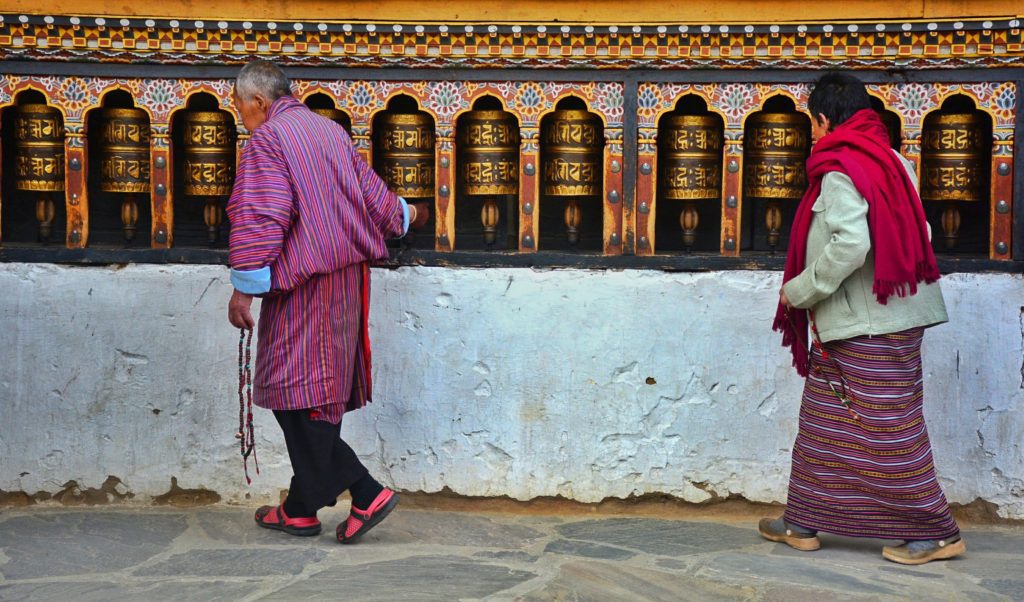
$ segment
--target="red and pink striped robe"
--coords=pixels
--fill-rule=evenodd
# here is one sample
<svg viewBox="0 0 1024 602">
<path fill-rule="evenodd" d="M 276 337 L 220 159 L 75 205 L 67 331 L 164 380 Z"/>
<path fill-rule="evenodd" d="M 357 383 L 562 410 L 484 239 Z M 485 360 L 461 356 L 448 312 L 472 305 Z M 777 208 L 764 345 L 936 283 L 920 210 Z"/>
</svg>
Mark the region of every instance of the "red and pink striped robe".
<svg viewBox="0 0 1024 602">
<path fill-rule="evenodd" d="M 243 152 L 227 211 L 231 226 L 229 258 L 234 286 L 242 292 L 262 295 L 254 384 L 254 403 L 271 410 L 317 409 L 315 416 L 337 424 L 344 411 L 360 408 L 371 400 L 370 355 L 368 332 L 369 280 L 368 262 L 386 257 L 385 239 L 403 235 L 408 226 L 408 209 L 360 157 L 343 127 L 315 114 L 295 98 L 287 95 L 274 102 L 263 125 L 255 129 Z"/>
</svg>

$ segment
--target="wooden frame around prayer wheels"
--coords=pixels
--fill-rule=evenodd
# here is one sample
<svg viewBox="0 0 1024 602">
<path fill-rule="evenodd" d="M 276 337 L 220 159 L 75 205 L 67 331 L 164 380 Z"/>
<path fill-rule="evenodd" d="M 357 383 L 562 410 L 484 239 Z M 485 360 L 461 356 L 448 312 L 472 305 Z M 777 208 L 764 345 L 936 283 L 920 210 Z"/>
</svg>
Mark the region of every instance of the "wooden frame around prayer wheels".
<svg viewBox="0 0 1024 602">
<path fill-rule="evenodd" d="M 18 106 L 15 121 L 15 190 L 39 193 L 36 203 L 35 212 L 38 225 L 38 237 L 44 243 L 49 241 L 56 214 L 52 193 L 65 191 L 65 134 L 62 115 L 58 109 L 45 104 L 27 104 Z"/>
</svg>

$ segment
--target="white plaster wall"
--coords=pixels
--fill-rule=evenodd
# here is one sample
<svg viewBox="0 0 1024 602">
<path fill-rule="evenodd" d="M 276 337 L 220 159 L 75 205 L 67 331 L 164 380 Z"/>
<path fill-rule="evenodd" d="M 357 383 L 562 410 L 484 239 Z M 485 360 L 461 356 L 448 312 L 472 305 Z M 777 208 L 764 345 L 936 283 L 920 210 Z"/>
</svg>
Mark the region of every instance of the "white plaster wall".
<svg viewBox="0 0 1024 602">
<path fill-rule="evenodd" d="M 346 417 L 343 434 L 380 478 L 404 490 L 528 498 L 556 495 L 583 501 L 663 492 L 695 503 L 735 495 L 754 501 L 784 501 L 801 384 L 770 325 L 781 275 L 775 272 L 666 273 L 653 271 L 404 268 L 374 271 L 372 333 L 374 342 L 375 404 Z M 281 436 L 269 412 L 257 411 L 258 449 L 263 474 L 246 487 L 237 448 L 237 332 L 226 323 L 227 269 L 214 266 L 140 266 L 92 268 L 0 263 L 0 491 L 58 491 L 69 479 L 93 488 L 113 474 L 141 501 L 168 491 L 172 475 L 182 487 L 214 490 L 229 501 L 273 497 L 291 475 Z M 1024 307 L 1024 278 L 1005 274 L 957 274 L 942 280 L 953 321 L 928 332 L 925 345 L 926 409 L 940 476 L 951 502 L 968 503 L 978 498 L 997 504 L 1001 515 L 1024 520 Z"/>
</svg>

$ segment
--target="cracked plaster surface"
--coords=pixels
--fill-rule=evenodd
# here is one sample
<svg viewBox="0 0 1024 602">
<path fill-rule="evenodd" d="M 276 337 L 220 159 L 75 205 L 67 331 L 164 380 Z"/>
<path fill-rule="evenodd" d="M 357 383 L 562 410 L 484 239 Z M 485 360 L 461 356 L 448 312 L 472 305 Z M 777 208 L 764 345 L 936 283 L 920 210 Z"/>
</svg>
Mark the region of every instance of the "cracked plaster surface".
<svg viewBox="0 0 1024 602">
<path fill-rule="evenodd" d="M 522 499 L 555 495 L 586 502 L 655 492 L 698 503 L 737 495 L 753 501 L 783 501 L 801 386 L 770 324 L 781 275 L 771 272 L 666 273 L 653 271 L 405 268 L 373 271 L 374 404 L 345 418 L 343 434 L 377 476 L 400 489 Z M 57 492 L 72 479 L 84 488 L 98 488 L 112 475 L 139 501 L 167 492 L 171 476 L 184 488 L 214 491 L 228 501 L 275 498 L 291 474 L 285 450 L 272 415 L 257 410 L 257 439 L 262 475 L 246 488 L 237 447 L 237 334 L 224 319 L 230 285 L 223 266 L 138 266 L 99 268 L 0 264 L 0 346 L 6 354 L 1 366 L 0 491 Z M 1024 299 L 1023 278 L 1008 274 L 954 274 L 942 280 L 952 322 L 927 331 L 925 343 L 926 413 L 940 477 L 951 502 L 987 500 L 1006 518 L 1024 518 L 1024 359 L 1024 310 L 1007 300 Z"/>
</svg>

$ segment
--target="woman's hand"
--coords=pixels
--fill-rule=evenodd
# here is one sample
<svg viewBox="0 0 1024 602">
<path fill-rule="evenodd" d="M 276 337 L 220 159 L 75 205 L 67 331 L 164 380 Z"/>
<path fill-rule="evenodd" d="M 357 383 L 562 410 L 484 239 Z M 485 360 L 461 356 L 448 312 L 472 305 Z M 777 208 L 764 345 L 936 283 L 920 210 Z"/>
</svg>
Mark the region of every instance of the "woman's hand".
<svg viewBox="0 0 1024 602">
<path fill-rule="evenodd" d="M 790 309 L 793 307 L 788 298 L 784 290 L 785 289 L 780 289 L 780 303 L 785 307 Z"/>
</svg>

